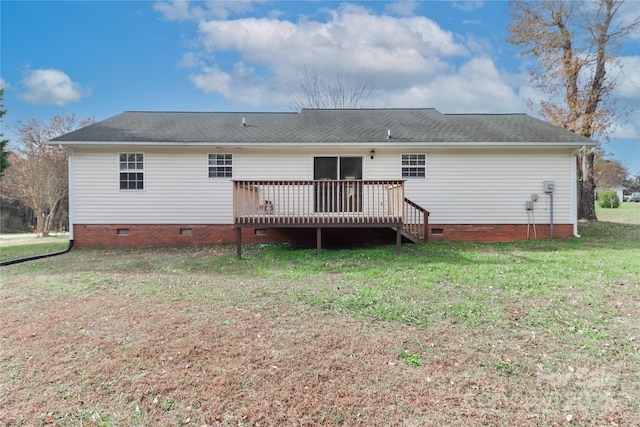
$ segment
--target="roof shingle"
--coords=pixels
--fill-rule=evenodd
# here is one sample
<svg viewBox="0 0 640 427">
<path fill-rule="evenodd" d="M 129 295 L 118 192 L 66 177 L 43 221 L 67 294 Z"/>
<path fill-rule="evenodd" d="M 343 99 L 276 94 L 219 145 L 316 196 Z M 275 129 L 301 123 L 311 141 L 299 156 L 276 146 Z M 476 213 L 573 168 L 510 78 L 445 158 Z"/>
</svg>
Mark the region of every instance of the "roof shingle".
<svg viewBox="0 0 640 427">
<path fill-rule="evenodd" d="M 434 109 L 358 109 L 346 110 L 332 109 L 328 110 L 303 110 L 299 113 L 195 112 L 126 112 L 54 139 L 58 143 L 70 142 L 105 143 L 114 142 L 147 143 L 293 143 L 301 144 L 328 143 L 362 143 L 385 142 L 389 130 L 394 141 L 409 143 L 448 142 L 457 143 L 506 142 L 546 142 L 590 144 L 594 141 L 524 114 L 442 114 Z M 241 125 L 244 117 L 247 126 Z"/>
</svg>

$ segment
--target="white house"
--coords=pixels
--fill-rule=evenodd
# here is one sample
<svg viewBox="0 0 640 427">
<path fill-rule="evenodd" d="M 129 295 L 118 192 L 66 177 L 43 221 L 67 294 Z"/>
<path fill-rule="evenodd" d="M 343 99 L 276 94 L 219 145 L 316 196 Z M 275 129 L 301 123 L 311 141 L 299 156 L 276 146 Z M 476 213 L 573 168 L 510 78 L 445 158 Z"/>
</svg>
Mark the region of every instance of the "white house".
<svg viewBox="0 0 640 427">
<path fill-rule="evenodd" d="M 619 185 L 614 187 L 601 189 L 597 189 L 598 194 L 601 191 L 612 191 L 616 193 L 621 203 L 623 200 L 624 191 L 628 188 L 622 185 Z"/>
<path fill-rule="evenodd" d="M 393 229 L 399 246 L 401 233 L 414 241 L 437 239 L 473 241 L 500 241 L 550 237 L 567 238 L 577 233 L 576 151 L 582 147 L 594 145 L 593 141 L 523 114 L 442 114 L 434 109 L 358 109 L 350 110 L 304 110 L 298 113 L 172 112 L 126 112 L 51 140 L 69 153 L 70 218 L 72 237 L 77 247 L 147 247 L 228 243 L 294 240 L 305 236 L 318 237 L 318 246 L 322 230 L 339 229 L 341 236 L 369 233 L 379 237 L 382 229 Z"/>
</svg>

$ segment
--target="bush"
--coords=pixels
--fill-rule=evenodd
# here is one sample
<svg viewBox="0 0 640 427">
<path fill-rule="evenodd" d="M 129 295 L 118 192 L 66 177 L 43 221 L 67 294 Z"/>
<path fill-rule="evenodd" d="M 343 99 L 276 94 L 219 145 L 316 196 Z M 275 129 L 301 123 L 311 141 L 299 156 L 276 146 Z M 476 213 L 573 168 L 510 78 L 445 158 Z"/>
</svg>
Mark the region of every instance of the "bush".
<svg viewBox="0 0 640 427">
<path fill-rule="evenodd" d="M 602 208 L 618 208 L 620 205 L 620 201 L 618 196 L 615 191 L 607 191 L 598 193 L 598 205 Z"/>
</svg>

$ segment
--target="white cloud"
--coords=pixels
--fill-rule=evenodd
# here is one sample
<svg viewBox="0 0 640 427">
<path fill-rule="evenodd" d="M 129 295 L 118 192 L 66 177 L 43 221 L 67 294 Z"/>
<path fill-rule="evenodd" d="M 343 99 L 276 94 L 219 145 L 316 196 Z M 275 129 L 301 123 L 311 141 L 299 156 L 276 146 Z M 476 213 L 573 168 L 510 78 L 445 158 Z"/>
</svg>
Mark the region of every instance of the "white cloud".
<svg viewBox="0 0 640 427">
<path fill-rule="evenodd" d="M 11 87 L 11 86 L 7 81 L 0 77 L 0 89 L 7 89 Z"/>
<path fill-rule="evenodd" d="M 618 123 L 614 124 L 612 128 L 611 135 L 612 139 L 640 139 L 640 130 L 636 121 L 635 126 L 634 124 L 630 122 L 625 123 Z M 640 118 L 637 116 L 636 120 Z M 640 144 L 640 142 L 637 143 Z"/>
<path fill-rule="evenodd" d="M 182 1 L 164 2 L 155 2 L 152 8 L 161 13 L 166 20 L 174 21 L 185 21 L 197 18 L 203 14 L 202 9 L 198 8 L 195 12 L 190 6 L 189 1 Z"/>
<path fill-rule="evenodd" d="M 83 88 L 77 83 L 73 82 L 69 76 L 60 70 L 52 69 L 38 69 L 36 70 L 27 70 L 24 78 L 22 82 L 25 91 L 20 94 L 20 98 L 29 103 L 41 105 L 56 105 L 60 106 L 79 101 L 83 96 Z"/>
<path fill-rule="evenodd" d="M 629 101 L 635 101 L 636 106 L 640 107 L 638 104 L 640 101 L 640 56 L 627 56 L 619 58 L 620 67 L 615 67 L 607 71 L 616 83 L 616 88 L 614 96 Z"/>
<path fill-rule="evenodd" d="M 241 62 L 235 64 L 230 72 L 226 72 L 215 66 L 209 67 L 204 67 L 201 72 L 190 75 L 190 79 L 196 87 L 202 90 L 206 93 L 216 94 L 228 99 L 234 103 L 258 106 L 274 102 L 286 103 L 286 99 L 282 93 L 277 93 L 271 90 L 268 83 L 264 79 L 257 75 L 254 69 L 247 67 Z"/>
<path fill-rule="evenodd" d="M 401 1 L 396 1 L 387 5 L 386 8 L 387 12 L 395 14 L 399 16 L 413 16 L 415 12 L 419 5 L 419 2 L 415 0 L 399 0 Z"/>
<path fill-rule="evenodd" d="M 473 11 L 484 6 L 484 1 L 475 0 L 473 1 L 455 1 L 451 4 L 454 8 L 469 12 Z"/>
<path fill-rule="evenodd" d="M 293 70 L 298 70 L 305 64 L 313 64 L 321 68 L 332 69 L 348 64 L 350 68 L 366 70 L 373 73 L 394 71 L 403 75 L 432 74 L 443 69 L 443 58 L 469 55 L 467 49 L 456 41 L 453 33 L 442 30 L 437 24 L 425 17 L 409 17 L 397 18 L 375 15 L 358 6 L 342 6 L 338 10 L 330 11 L 328 22 L 305 20 L 296 23 L 288 21 L 266 18 L 250 18 L 234 20 L 212 20 L 200 23 L 201 40 L 204 48 L 211 52 L 229 51 L 238 52 L 243 61 L 269 68 L 276 74 L 291 74 Z"/>
<path fill-rule="evenodd" d="M 541 91 L 541 90 L 535 87 L 527 85 L 522 85 L 519 89 L 519 94 L 520 98 L 529 103 L 534 107 L 540 105 L 541 102 L 549 99 L 549 96 Z"/>
<path fill-rule="evenodd" d="M 375 84 L 378 96 L 376 107 L 435 107 L 445 112 L 527 112 L 526 105 L 517 92 L 517 88 L 527 81 L 526 77 L 510 74 L 498 69 L 490 58 L 493 48 L 486 40 L 470 36 L 461 36 L 445 30 L 427 17 L 408 15 L 414 2 L 398 2 L 391 5 L 399 16 L 378 15 L 361 5 L 343 4 L 333 9 L 323 9 L 319 18 L 306 17 L 296 21 L 275 18 L 273 14 L 263 18 L 217 19 L 201 19 L 198 23 L 200 50 L 193 50 L 183 56 L 181 65 L 194 69 L 190 76 L 192 83 L 203 92 L 217 95 L 235 103 L 256 106 L 288 106 L 287 96 L 297 75 L 302 72 L 304 66 L 311 66 L 319 72 L 351 71 L 363 74 Z M 237 59 L 232 65 L 221 61 L 230 54 Z M 182 9 L 178 9 L 174 16 L 187 16 Z M 482 5 L 477 2 L 472 2 L 476 8 Z"/>
<path fill-rule="evenodd" d="M 199 2 L 193 2 L 186 0 L 175 0 L 173 1 L 161 1 L 154 3 L 153 8 L 157 11 L 161 13 L 164 19 L 172 21 L 186 21 L 191 20 L 198 21 L 210 18 L 214 18 L 226 20 L 233 15 L 246 13 L 253 10 L 252 0 L 215 1 Z"/>
<path fill-rule="evenodd" d="M 628 56 L 619 58 L 620 64 L 620 68 L 616 69 L 610 71 L 617 84 L 613 97 L 619 100 L 619 104 L 623 112 L 628 112 L 627 121 L 619 121 L 614 123 L 611 135 L 613 139 L 636 139 L 635 143 L 640 145 L 640 56 Z"/>
<path fill-rule="evenodd" d="M 407 107 L 433 106 L 446 113 L 462 113 L 466 112 L 487 113 L 501 113 L 526 112 L 526 105 L 512 87 L 506 84 L 502 75 L 489 58 L 473 58 L 458 69 L 455 73 L 439 75 L 434 79 L 422 84 L 416 84 L 407 90 L 396 94 L 390 101 L 390 106 Z"/>
<path fill-rule="evenodd" d="M 231 90 L 232 82 L 232 77 L 228 74 L 216 67 L 204 67 L 201 73 L 197 74 L 192 74 L 190 78 L 197 88 L 201 89 L 206 93 L 214 93 L 219 94 L 225 97 L 231 97 L 233 94 Z"/>
<path fill-rule="evenodd" d="M 183 55 L 179 65 L 182 67 L 187 68 L 194 68 L 201 65 L 204 65 L 198 54 L 195 52 L 188 52 Z"/>
<path fill-rule="evenodd" d="M 625 27 L 629 25 L 638 19 L 640 15 L 638 11 L 638 4 L 637 0 L 635 1 L 627 1 L 622 4 L 614 22 L 615 27 Z M 630 34 L 630 38 L 637 40 L 640 40 L 640 26 L 636 26 L 633 32 Z"/>
<path fill-rule="evenodd" d="M 466 46 L 473 56 L 478 57 L 483 56 L 492 55 L 495 51 L 494 47 L 488 39 L 476 36 L 470 33 L 465 36 L 465 42 Z"/>
</svg>

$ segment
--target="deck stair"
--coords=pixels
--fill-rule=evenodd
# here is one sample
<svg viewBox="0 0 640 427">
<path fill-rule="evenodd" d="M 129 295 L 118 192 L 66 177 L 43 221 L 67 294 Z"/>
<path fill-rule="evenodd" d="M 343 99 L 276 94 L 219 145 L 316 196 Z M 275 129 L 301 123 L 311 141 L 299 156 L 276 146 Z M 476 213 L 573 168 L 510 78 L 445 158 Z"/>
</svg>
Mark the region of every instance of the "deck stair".
<svg viewBox="0 0 640 427">
<path fill-rule="evenodd" d="M 403 214 L 404 218 L 402 230 L 402 236 L 415 243 L 426 243 L 428 240 L 428 223 L 429 211 L 409 199 L 405 197 L 403 207 L 404 211 Z"/>
</svg>

